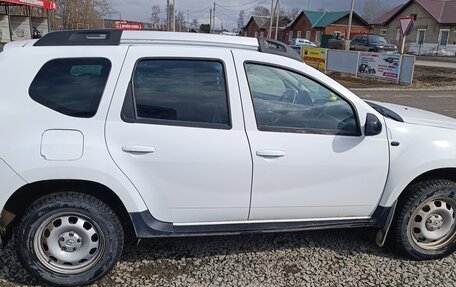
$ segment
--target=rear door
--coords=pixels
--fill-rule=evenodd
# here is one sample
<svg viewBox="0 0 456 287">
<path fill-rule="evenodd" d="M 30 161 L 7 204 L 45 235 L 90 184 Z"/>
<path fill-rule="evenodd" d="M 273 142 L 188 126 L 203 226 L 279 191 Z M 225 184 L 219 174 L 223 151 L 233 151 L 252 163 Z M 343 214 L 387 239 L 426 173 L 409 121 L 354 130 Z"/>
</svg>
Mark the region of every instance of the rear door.
<svg viewBox="0 0 456 287">
<path fill-rule="evenodd" d="M 160 46 L 132 46 L 129 51 L 118 84 L 106 124 L 106 139 L 109 150 L 115 162 L 141 193 L 152 215 L 158 220 L 177 223 L 185 223 L 246 220 L 249 212 L 252 166 L 250 150 L 245 132 L 238 86 L 233 60 L 230 51 L 225 49 Z"/>
</svg>

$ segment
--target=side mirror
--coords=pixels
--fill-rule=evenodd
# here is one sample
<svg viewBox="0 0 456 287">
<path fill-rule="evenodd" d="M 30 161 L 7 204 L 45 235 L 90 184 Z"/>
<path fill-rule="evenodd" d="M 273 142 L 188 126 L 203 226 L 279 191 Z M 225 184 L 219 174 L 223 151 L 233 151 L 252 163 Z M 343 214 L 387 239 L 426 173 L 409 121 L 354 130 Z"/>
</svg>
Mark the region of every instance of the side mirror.
<svg viewBox="0 0 456 287">
<path fill-rule="evenodd" d="M 382 124 L 380 120 L 373 114 L 369 114 L 371 113 L 367 114 L 365 126 L 365 136 L 374 136 L 380 134 L 382 131 Z"/>
</svg>

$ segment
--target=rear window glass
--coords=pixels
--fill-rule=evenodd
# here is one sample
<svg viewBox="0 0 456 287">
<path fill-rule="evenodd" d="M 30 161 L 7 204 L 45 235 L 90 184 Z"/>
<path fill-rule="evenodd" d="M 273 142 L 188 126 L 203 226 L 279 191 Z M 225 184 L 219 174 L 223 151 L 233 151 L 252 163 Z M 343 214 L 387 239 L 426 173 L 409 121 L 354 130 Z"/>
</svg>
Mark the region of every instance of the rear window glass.
<svg viewBox="0 0 456 287">
<path fill-rule="evenodd" d="M 72 58 L 68 59 L 59 59 L 53 60 L 45 64 L 38 73 L 31 85 L 29 92 L 32 99 L 41 104 L 53 110 L 66 115 L 74 117 L 88 118 L 93 117 L 96 113 L 104 91 L 111 67 L 111 63 L 108 59 L 102 58 Z"/>
<path fill-rule="evenodd" d="M 138 64 L 133 79 L 133 90 L 136 107 L 136 114 L 138 118 L 159 121 L 164 124 L 187 125 L 191 123 L 214 127 L 226 128 L 230 126 L 227 92 L 225 81 L 224 67 L 221 62 L 209 60 L 160 59 L 151 59 L 149 60 L 141 60 Z"/>
</svg>

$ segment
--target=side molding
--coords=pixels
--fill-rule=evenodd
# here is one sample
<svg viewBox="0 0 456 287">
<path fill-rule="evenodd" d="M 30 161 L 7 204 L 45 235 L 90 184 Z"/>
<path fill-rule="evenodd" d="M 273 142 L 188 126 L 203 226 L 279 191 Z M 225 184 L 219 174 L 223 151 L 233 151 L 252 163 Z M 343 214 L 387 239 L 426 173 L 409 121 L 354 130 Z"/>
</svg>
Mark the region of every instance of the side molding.
<svg viewBox="0 0 456 287">
<path fill-rule="evenodd" d="M 322 220 L 318 221 L 272 222 L 248 223 L 250 222 L 232 224 L 214 225 L 194 225 L 176 226 L 171 223 L 159 221 L 152 216 L 148 210 L 136 213 L 129 213 L 135 230 L 137 238 L 143 238 L 189 236 L 199 236 L 229 234 L 263 233 L 300 231 L 324 229 L 345 228 L 373 227 L 382 229 L 386 228 L 386 233 L 392 218 L 393 210 L 390 208 L 378 206 L 371 218 L 361 219 Z"/>
</svg>

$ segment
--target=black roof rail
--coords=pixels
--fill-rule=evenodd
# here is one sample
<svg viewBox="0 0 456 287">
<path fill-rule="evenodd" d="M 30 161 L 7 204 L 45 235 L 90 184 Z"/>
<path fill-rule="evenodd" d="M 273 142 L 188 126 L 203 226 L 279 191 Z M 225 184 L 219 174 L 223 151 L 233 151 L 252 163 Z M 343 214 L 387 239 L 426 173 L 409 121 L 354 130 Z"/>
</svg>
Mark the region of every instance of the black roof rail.
<svg viewBox="0 0 456 287">
<path fill-rule="evenodd" d="M 282 42 L 265 38 L 258 37 L 259 47 L 259 51 L 261 52 L 279 55 L 293 59 L 302 62 L 303 61 L 301 57 L 293 48 L 286 44 Z"/>
<path fill-rule="evenodd" d="M 122 30 L 114 29 L 90 29 L 88 30 L 70 30 L 58 31 L 49 33 L 44 36 L 33 45 L 35 46 L 116 46 L 120 45 L 120 42 L 122 34 Z"/>
</svg>

